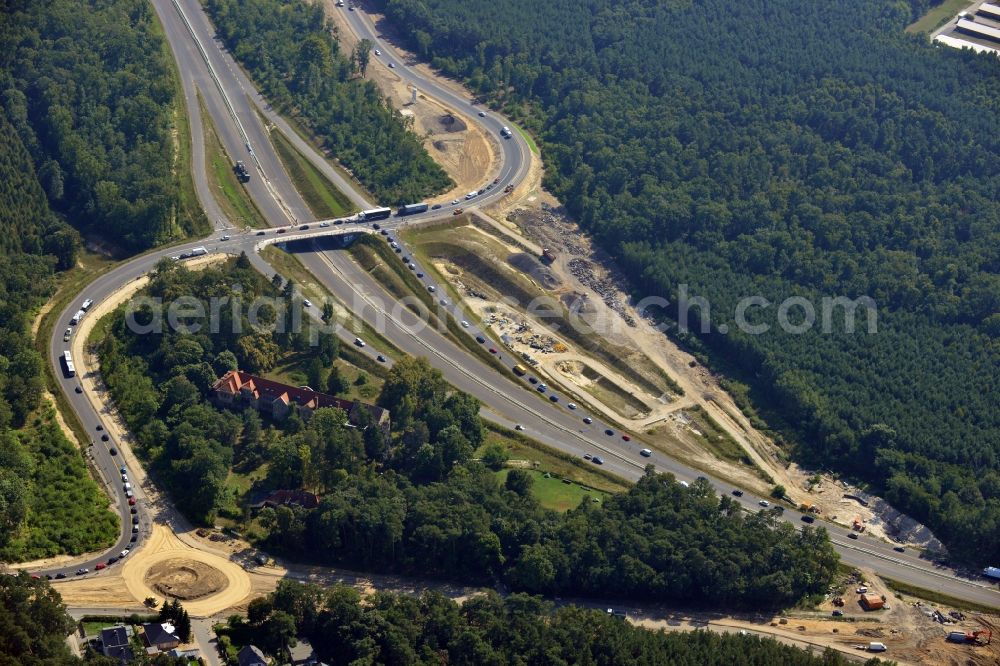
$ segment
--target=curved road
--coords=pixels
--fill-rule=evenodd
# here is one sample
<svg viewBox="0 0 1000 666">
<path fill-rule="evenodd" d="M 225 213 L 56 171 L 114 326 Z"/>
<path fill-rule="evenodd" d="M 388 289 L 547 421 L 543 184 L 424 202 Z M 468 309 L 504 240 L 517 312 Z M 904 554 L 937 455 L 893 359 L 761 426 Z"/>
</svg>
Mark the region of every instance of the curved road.
<svg viewBox="0 0 1000 666">
<path fill-rule="evenodd" d="M 341 252 L 317 251 L 300 255 L 305 265 L 345 305 L 385 319 L 384 335 L 406 353 L 427 356 L 452 384 L 482 400 L 485 417 L 506 425 L 522 424 L 533 438 L 573 455 L 598 453 L 604 457 L 606 468 L 630 480 L 638 479 L 647 463 L 675 474 L 679 479 L 693 481 L 700 473 L 656 451 L 648 459 L 638 455 L 642 443 L 623 441 L 617 431 L 611 436 L 604 435 L 605 423 L 584 424 L 581 414 L 537 398 L 526 382 L 500 375 L 433 329 L 410 330 L 403 315 L 392 315 L 394 299 Z M 203 155 L 197 99 L 201 97 L 228 152 L 257 166 L 246 188 L 267 219 L 278 225 L 297 224 L 312 218 L 300 195 L 295 191 L 260 123 L 258 112 L 282 127 L 243 74 L 220 47 L 197 0 L 153 0 L 183 76 L 185 95 L 193 132 L 196 189 L 208 213 L 225 226 L 207 183 Z M 279 235 L 274 231 L 215 233 L 209 238 L 143 254 L 95 280 L 59 318 L 50 345 L 50 362 L 63 390 L 85 429 L 95 434 L 106 414 L 99 414 L 86 395 L 76 393 L 77 380 L 65 377 L 61 363 L 64 327 L 85 297 L 100 303 L 122 286 L 151 271 L 157 261 L 204 245 L 209 252 L 246 252 L 260 271 L 273 272 L 256 252 L 261 243 L 314 238 L 362 230 L 355 222 L 327 222 Z M 1000 608 L 1000 595 L 993 586 L 976 579 L 964 579 L 911 553 L 895 553 L 890 545 L 863 536 L 857 541 L 847 539 L 848 529 L 824 523 L 844 563 L 871 568 L 879 573 L 918 586 Z M 389 46 L 380 42 L 368 19 L 356 10 L 348 20 L 353 30 L 375 42 L 400 76 L 455 110 L 466 101 L 448 89 L 411 71 Z M 528 171 L 527 145 L 517 132 L 509 139 L 498 139 L 504 161 L 494 189 L 458 206 L 483 203 L 503 196 L 503 187 L 518 184 Z M 123 517 L 123 533 L 113 549 L 85 563 L 40 573 L 71 575 L 78 566 L 89 568 L 124 549 L 132 535 L 129 509 L 119 483 L 115 501 Z M 346 185 L 342 177 L 295 134 L 285 133 L 302 152 L 345 190 L 359 206 L 369 205 L 363 196 Z M 95 436 L 94 463 L 109 482 L 117 483 L 119 464 L 107 445 Z M 386 230 L 394 230 L 404 222 L 448 217 L 452 204 L 441 210 L 383 222 Z M 504 121 L 491 113 L 473 117 L 495 135 Z M 738 499 L 748 510 L 756 510 L 760 499 L 747 494 Z M 709 480 L 719 493 L 728 493 L 732 487 L 715 480 Z M 798 524 L 802 514 L 789 510 L 783 517 Z M 140 525 L 148 525 L 149 518 L 139 502 Z"/>
</svg>

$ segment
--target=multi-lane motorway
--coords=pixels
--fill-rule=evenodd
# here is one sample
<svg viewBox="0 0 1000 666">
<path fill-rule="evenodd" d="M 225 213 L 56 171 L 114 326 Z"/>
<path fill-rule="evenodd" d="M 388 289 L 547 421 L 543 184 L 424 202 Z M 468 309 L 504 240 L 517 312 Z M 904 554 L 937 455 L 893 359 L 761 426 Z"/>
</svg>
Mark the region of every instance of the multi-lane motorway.
<svg viewBox="0 0 1000 666">
<path fill-rule="evenodd" d="M 268 220 L 275 226 L 290 227 L 283 235 L 268 229 L 263 235 L 227 228 L 216 231 L 210 238 L 148 253 L 127 262 L 88 285 L 78 300 L 89 298 L 100 304 L 122 287 L 149 272 L 159 260 L 203 245 L 210 252 L 246 253 L 261 272 L 274 272 L 257 253 L 261 244 L 355 232 L 368 225 L 309 222 L 309 230 L 297 229 L 312 217 L 284 170 L 259 119 L 261 115 L 281 127 L 284 121 L 276 117 L 217 40 L 198 0 L 153 0 L 181 71 L 193 134 L 196 188 L 206 212 L 223 227 L 228 227 L 209 187 L 204 162 L 197 98 L 201 98 L 228 153 L 254 166 L 247 190 Z M 675 474 L 680 480 L 693 481 L 700 473 L 655 450 L 650 458 L 640 457 L 641 441 L 624 441 L 618 428 L 593 414 L 594 423 L 585 425 L 582 412 L 567 409 L 565 396 L 557 405 L 538 398 L 527 382 L 497 373 L 467 350 L 430 327 L 412 328 L 393 309 L 394 298 L 343 253 L 316 248 L 299 256 L 305 266 L 334 296 L 361 316 L 384 321 L 383 335 L 405 353 L 426 356 L 454 386 L 479 398 L 483 404 L 485 417 L 511 427 L 518 424 L 539 441 L 576 456 L 600 454 L 605 468 L 627 479 L 638 479 L 647 463 Z M 499 172 L 484 180 L 483 186 L 499 177 L 492 189 L 457 206 L 479 205 L 503 196 L 504 186 L 520 184 L 529 169 L 528 147 L 517 131 L 507 140 L 498 135 L 505 121 L 491 112 L 481 117 L 472 102 L 412 70 L 391 46 L 380 39 L 369 18 L 357 10 L 349 14 L 348 23 L 357 36 L 370 38 L 382 52 L 382 61 L 395 63 L 395 72 L 426 95 L 483 126 L 495 138 L 503 161 Z M 961 578 L 911 552 L 897 553 L 892 545 L 863 536 L 856 541 L 848 538 L 849 530 L 825 524 L 845 563 L 866 567 L 911 584 L 1000 607 L 1000 595 L 988 581 Z M 80 305 L 76 301 L 61 314 L 49 346 L 50 363 L 83 427 L 94 434 L 93 459 L 100 472 L 119 489 L 115 500 L 123 518 L 123 535 L 113 549 L 84 563 L 41 573 L 71 575 L 79 567 L 91 568 L 127 547 L 132 535 L 129 508 L 118 482 L 120 460 L 108 452 L 114 442 L 102 443 L 96 428 L 107 417 L 86 393 L 77 393 L 78 379 L 65 377 L 59 358 L 68 345 L 61 340 L 65 324 Z M 342 188 L 362 208 L 372 205 L 294 133 L 285 132 L 300 150 Z M 450 216 L 454 205 L 446 204 L 443 208 L 400 220 L 393 217 L 382 225 L 393 234 L 402 223 Z M 737 499 L 749 510 L 757 510 L 760 499 L 748 493 Z M 444 307 L 459 319 L 471 319 L 450 302 Z M 716 480 L 710 480 L 718 492 L 728 494 L 733 488 Z M 802 515 L 789 509 L 783 517 L 798 525 Z M 147 526 L 150 520 L 140 498 L 140 525 Z"/>
</svg>

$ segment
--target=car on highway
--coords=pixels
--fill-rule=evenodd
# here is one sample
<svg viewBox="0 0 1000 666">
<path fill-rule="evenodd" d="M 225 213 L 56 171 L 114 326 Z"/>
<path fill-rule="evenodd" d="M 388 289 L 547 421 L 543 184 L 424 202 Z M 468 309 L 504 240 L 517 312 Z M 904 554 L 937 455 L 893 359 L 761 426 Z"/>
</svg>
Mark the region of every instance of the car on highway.
<svg viewBox="0 0 1000 666">
<path fill-rule="evenodd" d="M 411 262 L 412 263 L 407 264 L 408 268 L 411 270 L 415 271 L 416 267 L 416 265 L 415 264 Z"/>
<path fill-rule="evenodd" d="M 390 62 L 388 64 L 389 69 L 390 68 L 395 68 L 395 67 L 394 63 Z"/>
<path fill-rule="evenodd" d="M 378 49 L 374 49 L 374 54 L 377 56 L 381 56 L 382 54 L 380 50 Z"/>
<path fill-rule="evenodd" d="M 388 236 L 388 230 L 384 229 L 383 228 L 380 232 L 380 234 L 384 236 Z M 388 237 L 387 240 L 389 240 Z"/>
<path fill-rule="evenodd" d="M 130 550 L 131 549 L 124 549 L 120 554 L 120 558 L 124 558 L 129 554 Z"/>
<path fill-rule="evenodd" d="M 137 514 L 138 510 L 136 506 L 131 506 L 130 509 L 130 513 L 133 514 Z"/>
<path fill-rule="evenodd" d="M 629 435 L 625 434 L 622 435 L 622 440 L 627 442 L 628 441 L 631 439 Z"/>
<path fill-rule="evenodd" d="M 117 562 L 119 558 L 116 556 L 112 556 L 108 558 L 107 563 L 108 565 L 113 564 Z"/>
<path fill-rule="evenodd" d="M 266 234 L 266 231 L 262 230 L 258 231 L 256 233 L 257 236 L 262 236 Z"/>
<path fill-rule="evenodd" d="M 603 465 L 604 461 L 603 460 L 600 456 L 595 456 L 591 459 L 593 463 L 599 465 Z"/>
<path fill-rule="evenodd" d="M 359 338 L 355 338 L 354 342 L 354 346 L 355 345 L 362 348 L 366 346 L 366 344 L 363 340 Z"/>
<path fill-rule="evenodd" d="M 652 456 L 652 452 L 649 448 L 645 448 L 641 450 L 640 451 L 640 455 L 644 457 L 650 457 Z"/>
<path fill-rule="evenodd" d="M 128 500 L 128 504 L 131 505 L 135 505 L 136 503 L 136 499 L 133 497 L 129 497 Z"/>
<path fill-rule="evenodd" d="M 128 480 L 129 480 L 126 472 L 121 472 L 121 478 L 122 482 L 128 482 Z"/>
<path fill-rule="evenodd" d="M 583 422 L 588 425 L 593 423 L 593 419 L 591 417 L 587 416 L 583 418 Z"/>
<path fill-rule="evenodd" d="M 479 111 L 478 114 L 479 117 L 486 117 L 486 113 L 483 111 Z"/>
<path fill-rule="evenodd" d="M 850 532 L 847 536 L 851 539 L 854 540 L 858 540 L 859 538 L 858 534 L 854 532 Z"/>
<path fill-rule="evenodd" d="M 67 574 L 59 572 L 61 573 L 57 573 L 55 576 L 56 579 L 65 579 Z"/>
<path fill-rule="evenodd" d="M 745 494 L 742 490 L 738 489 L 734 489 L 733 491 L 732 489 L 732 495 L 739 497 L 741 497 Z"/>
<path fill-rule="evenodd" d="M 133 532 L 134 532 L 130 538 L 130 542 L 133 543 L 137 542 L 138 537 L 137 534 L 138 530 L 137 528 L 133 528 Z"/>
<path fill-rule="evenodd" d="M 424 277 L 424 273 L 422 272 L 417 272 L 416 275 L 417 278 L 422 278 Z"/>
<path fill-rule="evenodd" d="M 299 227 L 299 230 L 307 230 L 311 227 L 307 224 L 304 224 Z"/>
<path fill-rule="evenodd" d="M 105 442 L 109 441 L 109 435 L 106 433 L 105 433 L 101 435 L 101 440 Z"/>
<path fill-rule="evenodd" d="M 431 210 L 437 210 L 441 208 L 443 206 L 440 204 L 436 204 L 431 207 Z"/>
<path fill-rule="evenodd" d="M 287 229 L 283 228 L 281 228 L 277 230 L 277 233 L 286 233 Z"/>
<path fill-rule="evenodd" d="M 132 527 L 132 531 L 133 535 L 135 535 L 139 532 L 139 528 L 138 525 L 133 525 Z"/>
<path fill-rule="evenodd" d="M 121 474 L 125 474 L 127 473 L 127 469 L 125 466 L 121 466 L 120 468 L 120 472 Z"/>
<path fill-rule="evenodd" d="M 97 563 L 94 567 L 95 571 L 97 571 L 105 569 L 108 566 L 104 563 Z"/>
<path fill-rule="evenodd" d="M 103 431 L 103 429 L 104 429 L 102 424 L 99 424 L 94 428 L 98 431 Z"/>
<path fill-rule="evenodd" d="M 571 402 L 567 404 L 567 407 L 572 410 L 574 410 L 578 407 L 577 406 L 575 403 Z"/>
<path fill-rule="evenodd" d="M 89 573 L 89 569 L 85 568 L 81 568 L 76 571 L 76 575 L 83 575 L 87 573 Z"/>
<path fill-rule="evenodd" d="M 386 358 L 383 354 L 378 354 L 376 358 L 378 362 L 384 363 L 386 362 Z"/>
<path fill-rule="evenodd" d="M 336 220 L 334 220 L 334 225 L 340 225 L 344 224 L 344 220 L 338 219 Z"/>
<path fill-rule="evenodd" d="M 591 460 L 592 458 L 592 454 L 588 453 L 586 453 L 582 455 L 585 460 Z"/>
<path fill-rule="evenodd" d="M 538 379 L 535 377 L 529 377 L 528 380 L 531 384 L 536 384 L 538 383 Z"/>
<path fill-rule="evenodd" d="M 74 387 L 74 391 L 79 394 L 81 394 L 83 391 L 82 387 L 78 385 Z"/>
<path fill-rule="evenodd" d="M 327 221 L 322 221 L 319 226 L 322 228 L 325 228 L 330 226 L 330 223 Z"/>
<path fill-rule="evenodd" d="M 436 292 L 436 288 L 433 284 L 428 287 L 428 291 L 432 293 Z"/>
<path fill-rule="evenodd" d="M 524 431 L 524 426 L 520 424 L 516 424 L 515 426 L 515 430 L 520 431 Z"/>
<path fill-rule="evenodd" d="M 450 205 L 456 205 L 460 203 L 460 201 L 459 199 L 455 199 L 450 202 Z"/>
<path fill-rule="evenodd" d="M 229 235 L 223 235 L 220 239 L 220 241 L 226 241 L 230 240 L 231 236 Z"/>
<path fill-rule="evenodd" d="M 67 328 L 64 333 L 63 340 L 64 341 L 69 341 L 71 337 L 72 333 L 72 328 Z"/>
<path fill-rule="evenodd" d="M 476 337 L 476 341 L 481 344 L 485 344 L 486 340 L 483 336 L 479 335 L 477 336 Z"/>
<path fill-rule="evenodd" d="M 809 515 L 802 515 L 801 517 L 801 521 L 810 524 L 815 522 L 815 518 L 813 516 Z"/>
<path fill-rule="evenodd" d="M 133 525 L 137 525 L 139 523 L 139 519 L 138 515 L 133 515 L 132 517 L 132 521 Z"/>
<path fill-rule="evenodd" d="M 894 551 L 902 553 L 905 552 L 905 548 L 901 546 L 897 546 L 893 548 Z"/>
<path fill-rule="evenodd" d="M 447 306 L 449 304 L 448 303 L 447 299 L 443 298 L 442 298 L 439 300 L 439 304 L 443 306 Z"/>
<path fill-rule="evenodd" d="M 308 299 L 303 299 L 302 303 L 305 308 L 311 308 L 312 304 L 310 300 Z"/>
<path fill-rule="evenodd" d="M 549 400 L 554 403 L 559 401 L 559 397 L 557 395 L 553 394 L 549 396 Z"/>
<path fill-rule="evenodd" d="M 380 230 L 381 228 L 381 226 L 377 223 L 373 223 L 371 227 L 375 230 Z"/>
<path fill-rule="evenodd" d="M 769 507 L 770 505 L 769 501 L 765 500 L 760 500 L 758 504 L 762 507 Z"/>
<path fill-rule="evenodd" d="M 468 321 L 464 320 L 461 321 L 461 326 L 464 328 L 469 328 L 470 325 Z"/>
<path fill-rule="evenodd" d="M 496 354 L 498 353 L 496 348 L 490 346 L 489 351 L 492 354 Z"/>
<path fill-rule="evenodd" d="M 604 431 L 607 436 L 612 436 L 614 435 L 614 431 L 611 429 L 607 429 Z"/>
</svg>

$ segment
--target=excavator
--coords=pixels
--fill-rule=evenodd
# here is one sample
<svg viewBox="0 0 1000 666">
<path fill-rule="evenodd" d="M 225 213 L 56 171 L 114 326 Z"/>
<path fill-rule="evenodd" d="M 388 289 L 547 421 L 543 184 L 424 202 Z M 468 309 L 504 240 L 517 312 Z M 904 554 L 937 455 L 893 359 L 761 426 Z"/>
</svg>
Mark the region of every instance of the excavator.
<svg viewBox="0 0 1000 666">
<path fill-rule="evenodd" d="M 982 630 L 966 632 L 960 631 L 955 631 L 949 632 L 947 639 L 949 642 L 966 644 L 985 645 L 991 644 L 992 632 L 986 629 Z"/>
</svg>

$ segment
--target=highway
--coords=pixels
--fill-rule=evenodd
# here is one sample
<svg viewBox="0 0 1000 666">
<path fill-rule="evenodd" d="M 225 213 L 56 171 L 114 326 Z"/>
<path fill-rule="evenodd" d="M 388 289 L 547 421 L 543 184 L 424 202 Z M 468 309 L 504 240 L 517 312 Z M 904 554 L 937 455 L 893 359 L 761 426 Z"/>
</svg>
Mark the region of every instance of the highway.
<svg viewBox="0 0 1000 666">
<path fill-rule="evenodd" d="M 114 503 L 123 517 L 131 515 L 118 479 L 119 460 L 108 451 L 115 442 L 101 443 L 97 429 L 108 416 L 86 393 L 76 393 L 77 379 L 65 377 L 60 359 L 67 346 L 61 338 L 68 321 L 85 297 L 101 303 L 123 286 L 150 272 L 158 261 L 204 245 L 209 252 L 246 253 L 257 268 L 266 274 L 274 272 L 257 253 L 263 243 L 313 239 L 374 229 L 354 222 L 315 221 L 284 171 L 255 110 L 271 119 L 259 96 L 219 44 L 197 0 L 153 0 L 182 73 L 187 108 L 192 118 L 196 189 L 208 214 L 222 227 L 207 238 L 149 252 L 123 264 L 89 284 L 76 300 L 60 314 L 49 345 L 49 360 L 62 389 L 84 428 L 94 434 L 93 463 L 117 491 Z M 617 428 L 603 423 L 595 413 L 593 425 L 583 423 L 582 414 L 538 398 L 528 383 L 494 371 L 472 354 L 429 327 L 411 331 L 393 311 L 394 298 L 342 252 L 320 250 L 298 254 L 308 270 L 349 309 L 360 303 L 368 312 L 354 312 L 368 320 L 382 316 L 386 322 L 382 334 L 405 353 L 428 357 L 450 383 L 482 400 L 485 417 L 509 427 L 520 423 L 531 437 L 572 455 L 597 454 L 604 458 L 604 468 L 629 480 L 638 479 L 647 463 L 690 483 L 701 473 L 655 450 L 650 458 L 640 457 L 641 440 L 623 441 Z M 863 536 L 856 541 L 848 539 L 849 530 L 823 522 L 844 562 L 865 567 L 907 583 L 1000 608 L 1000 596 L 995 587 L 984 581 L 960 578 L 911 552 L 898 553 L 888 544 Z M 286 231 L 243 232 L 227 228 L 209 187 L 203 161 L 196 158 L 205 149 L 194 118 L 198 117 L 196 95 L 201 97 L 227 150 L 254 165 L 247 190 L 266 218 Z M 495 187 L 472 200 L 474 206 L 502 197 L 504 186 L 519 184 L 528 171 L 527 145 L 517 132 L 509 139 L 500 139 L 497 131 L 504 121 L 491 112 L 482 117 L 470 113 L 470 120 L 483 123 L 501 146 L 503 162 Z M 460 104 L 471 105 L 449 90 L 421 77 L 379 39 L 366 16 L 356 10 L 349 19 L 352 29 L 376 42 L 383 58 L 396 63 L 395 72 L 420 88 L 422 93 L 458 110 Z M 121 537 L 112 549 L 81 564 L 37 573 L 71 575 L 79 566 L 91 569 L 128 545 L 132 536 L 130 519 L 125 518 Z M 451 216 L 450 206 L 402 219 L 394 216 L 381 225 L 392 233 L 402 224 Z M 329 166 L 300 138 L 296 145 L 314 162 Z M 757 510 L 760 499 L 748 493 L 737 499 L 749 510 Z M 138 489 L 140 525 L 139 541 L 149 521 Z M 786 509 L 784 518 L 799 526 L 802 514 Z M 733 488 L 717 480 L 709 480 L 719 493 L 728 494 Z M 359 205 L 370 205 L 360 193 L 344 188 Z M 341 339 L 354 339 L 345 330 Z M 297 228 L 308 221 L 308 229 Z"/>
</svg>

